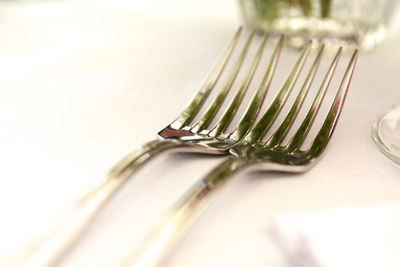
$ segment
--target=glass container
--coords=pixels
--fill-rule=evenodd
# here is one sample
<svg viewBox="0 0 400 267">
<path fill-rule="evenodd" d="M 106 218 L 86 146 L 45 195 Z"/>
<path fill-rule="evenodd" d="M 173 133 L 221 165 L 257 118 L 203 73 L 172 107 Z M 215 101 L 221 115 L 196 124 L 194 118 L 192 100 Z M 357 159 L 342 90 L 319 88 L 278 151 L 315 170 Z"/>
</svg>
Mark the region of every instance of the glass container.
<svg viewBox="0 0 400 267">
<path fill-rule="evenodd" d="M 377 44 L 382 41 L 391 23 L 398 6 L 398 0 L 239 0 L 244 20 L 247 25 L 260 30 L 271 31 L 280 33 L 284 33 L 289 36 L 289 43 L 295 46 L 301 46 L 305 40 L 311 38 L 323 41 L 328 44 L 335 43 L 340 43 L 340 45 L 356 47 L 366 50 L 372 49 Z"/>
</svg>

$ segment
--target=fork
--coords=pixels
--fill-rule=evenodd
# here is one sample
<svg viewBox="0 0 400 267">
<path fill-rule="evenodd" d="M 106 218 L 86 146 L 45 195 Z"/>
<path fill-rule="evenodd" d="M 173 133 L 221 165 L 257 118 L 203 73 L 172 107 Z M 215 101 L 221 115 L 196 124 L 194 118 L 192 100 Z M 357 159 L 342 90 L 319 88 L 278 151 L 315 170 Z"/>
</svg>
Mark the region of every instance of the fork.
<svg viewBox="0 0 400 267">
<path fill-rule="evenodd" d="M 108 174 L 88 191 L 82 198 L 73 216 L 45 241 L 24 266 L 29 267 L 46 267 L 55 265 L 92 221 L 100 210 L 133 174 L 149 160 L 168 150 L 178 150 L 186 152 L 197 152 L 215 154 L 228 154 L 228 150 L 239 141 L 243 139 L 254 123 L 271 82 L 283 45 L 284 37 L 281 36 L 274 49 L 259 85 L 250 102 L 233 131 L 228 134 L 224 131 L 230 126 L 246 93 L 258 67 L 270 35 L 267 33 L 262 35 L 254 57 L 238 89 L 222 115 L 217 115 L 223 104 L 227 95 L 232 88 L 249 50 L 251 45 L 254 41 L 255 32 L 250 32 L 245 40 L 237 58 L 233 64 L 221 86 L 216 85 L 222 75 L 239 41 L 242 30 L 241 26 L 236 32 L 217 62 L 206 80 L 187 107 L 167 126 L 158 133 L 159 139 L 146 144 L 140 149 L 126 156 L 112 168 Z M 305 51 L 293 71 L 292 76 L 296 75 L 303 66 L 307 50 Z M 202 113 L 202 107 L 210 96 L 211 92 L 216 90 L 220 87 L 215 98 L 211 100 L 207 109 Z M 217 121 L 214 127 L 209 127 L 213 121 Z M 286 87 L 290 88 L 294 84 L 288 83 Z M 194 120 L 196 116 L 200 118 L 196 121 Z"/>
<path fill-rule="evenodd" d="M 285 144 L 284 140 L 297 116 L 318 69 L 325 45 L 321 45 L 316 57 L 297 96 L 280 125 L 270 136 L 267 141 L 263 141 L 284 105 L 286 97 L 289 91 L 285 85 L 281 89 L 265 113 L 243 140 L 239 142 L 229 150 L 230 156 L 189 189 L 173 207 L 159 225 L 145 240 L 140 246 L 124 259 L 121 266 L 149 267 L 158 266 L 179 238 L 183 234 L 195 217 L 200 215 L 201 211 L 205 208 L 211 195 L 215 194 L 235 173 L 245 171 L 276 171 L 288 173 L 302 173 L 308 171 L 318 162 L 332 135 L 342 109 L 354 70 L 359 51 L 354 51 L 332 104 L 321 127 L 308 148 L 302 149 L 305 140 L 314 121 L 333 76 L 342 51 L 341 46 L 334 57 L 306 115 L 297 130 Z M 288 77 L 285 84 L 289 81 L 294 83 L 298 75 Z"/>
</svg>

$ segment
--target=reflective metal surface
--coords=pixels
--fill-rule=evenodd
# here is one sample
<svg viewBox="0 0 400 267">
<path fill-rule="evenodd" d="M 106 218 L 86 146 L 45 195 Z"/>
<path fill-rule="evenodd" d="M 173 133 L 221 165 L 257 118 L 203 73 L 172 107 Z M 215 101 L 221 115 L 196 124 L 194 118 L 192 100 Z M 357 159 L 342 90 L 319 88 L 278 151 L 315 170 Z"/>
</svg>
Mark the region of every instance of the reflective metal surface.
<svg viewBox="0 0 400 267">
<path fill-rule="evenodd" d="M 306 94 L 316 73 L 324 47 L 322 46 L 297 97 L 282 123 L 266 142 L 262 140 L 277 117 L 297 79 L 308 53 L 311 44 L 308 44 L 303 50 L 298 60 L 282 88 L 264 115 L 246 137 L 229 150 L 231 156 L 214 169 L 207 175 L 189 189 L 144 243 L 123 261 L 122 266 L 149 267 L 162 266 L 163 257 L 168 253 L 175 243 L 188 227 L 190 223 L 203 210 L 211 196 L 219 189 L 236 173 L 243 170 L 274 171 L 293 173 L 305 172 L 314 166 L 327 146 L 335 127 L 342 109 L 350 83 L 359 51 L 354 51 L 329 111 L 323 123 L 308 149 L 300 149 L 307 136 L 320 107 L 326 91 L 331 81 L 343 48 L 338 50 L 304 119 L 287 144 L 283 142 L 291 126 L 297 115 Z"/>
</svg>

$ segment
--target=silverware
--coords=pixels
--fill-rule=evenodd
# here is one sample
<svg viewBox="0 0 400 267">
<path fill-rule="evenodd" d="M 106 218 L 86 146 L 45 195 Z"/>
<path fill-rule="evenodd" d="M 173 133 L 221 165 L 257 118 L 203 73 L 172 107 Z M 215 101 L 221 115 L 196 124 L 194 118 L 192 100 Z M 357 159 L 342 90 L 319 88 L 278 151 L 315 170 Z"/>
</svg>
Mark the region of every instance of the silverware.
<svg viewBox="0 0 400 267">
<path fill-rule="evenodd" d="M 315 165 L 328 144 L 333 132 L 343 106 L 346 95 L 355 66 L 358 53 L 356 49 L 353 54 L 329 111 L 321 127 L 308 148 L 302 149 L 303 144 L 314 121 L 330 83 L 342 52 L 342 47 L 338 50 L 305 117 L 297 130 L 286 144 L 284 141 L 298 113 L 317 71 L 325 46 L 321 47 L 296 98 L 279 127 L 275 130 L 265 142 L 263 138 L 268 132 L 280 112 L 295 81 L 300 74 L 299 67 L 303 65 L 310 46 L 309 43 L 304 49 L 292 72 L 270 106 L 262 117 L 243 140 L 229 150 L 231 156 L 214 169 L 207 175 L 196 183 L 176 204 L 159 226 L 137 249 L 124 260 L 121 266 L 142 267 L 159 266 L 163 258 L 179 237 L 188 228 L 189 224 L 208 202 L 209 197 L 217 191 L 237 172 L 250 171 L 276 171 L 288 173 L 301 173 L 310 169 Z"/>
<path fill-rule="evenodd" d="M 84 196 L 76 213 L 49 238 L 42 245 L 29 260 L 25 267 L 39 267 L 52 266 L 60 260 L 64 253 L 68 250 L 94 218 L 99 211 L 128 179 L 146 162 L 163 152 L 169 150 L 177 150 L 189 152 L 215 153 L 228 154 L 228 150 L 243 138 L 253 125 L 264 99 L 274 73 L 283 44 L 283 36 L 278 42 L 270 59 L 262 80 L 258 88 L 236 127 L 233 131 L 227 134 L 224 132 L 231 123 L 237 111 L 257 69 L 270 34 L 264 34 L 259 42 L 258 49 L 246 74 L 235 95 L 225 111 L 221 116 L 217 115 L 241 68 L 251 45 L 254 41 L 254 32 L 249 33 L 236 60 L 230 69 L 222 86 L 217 86 L 217 82 L 220 78 L 238 43 L 242 29 L 239 28 L 225 50 L 208 77 L 191 102 L 179 115 L 175 120 L 157 134 L 160 139 L 147 143 L 139 150 L 128 155 L 115 165 L 104 179 L 100 181 Z M 202 112 L 202 107 L 212 92 L 220 89 L 206 110 Z M 218 121 L 215 127 L 210 127 L 211 121 Z M 201 114 L 200 118 L 195 122 L 194 118 Z"/>
</svg>

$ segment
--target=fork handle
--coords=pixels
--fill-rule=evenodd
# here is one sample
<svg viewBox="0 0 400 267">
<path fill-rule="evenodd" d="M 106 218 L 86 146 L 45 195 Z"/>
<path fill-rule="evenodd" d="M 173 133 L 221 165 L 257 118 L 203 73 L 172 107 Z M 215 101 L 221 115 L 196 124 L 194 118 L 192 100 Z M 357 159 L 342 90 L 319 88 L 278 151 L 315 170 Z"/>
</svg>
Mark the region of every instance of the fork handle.
<svg viewBox="0 0 400 267">
<path fill-rule="evenodd" d="M 194 220 L 206 207 L 209 202 L 211 196 L 220 188 L 238 171 L 250 166 L 249 161 L 244 161 L 239 158 L 231 156 L 211 171 L 203 178 L 193 185 L 173 207 L 161 222 L 147 237 L 141 245 L 127 256 L 118 267 L 152 267 L 161 266 L 164 258 L 168 254 L 175 244 L 186 231 Z"/>
<path fill-rule="evenodd" d="M 73 214 L 46 239 L 34 253 L 23 267 L 47 267 L 54 266 L 74 243 L 89 225 L 98 213 L 107 203 L 111 198 L 136 171 L 148 161 L 158 155 L 162 152 L 171 149 L 179 147 L 179 143 L 173 141 L 163 140 L 155 140 L 144 145 L 137 151 L 131 153 L 126 156 L 115 165 L 105 177 L 94 186 L 89 191 L 79 203 Z"/>
<path fill-rule="evenodd" d="M 130 177 L 150 160 L 161 154 L 163 152 L 167 150 L 175 149 L 181 146 L 180 143 L 170 140 L 162 139 L 160 140 L 154 140 L 147 143 L 143 144 L 141 148 L 126 155 L 112 167 L 106 175 L 88 190 L 81 196 L 78 202 L 78 206 L 82 206 L 99 192 L 103 189 L 102 188 L 110 182 L 117 182 L 121 185 L 127 181 Z"/>
</svg>

